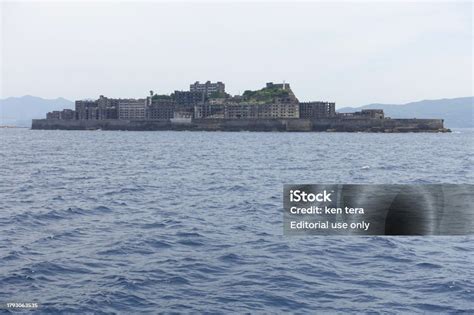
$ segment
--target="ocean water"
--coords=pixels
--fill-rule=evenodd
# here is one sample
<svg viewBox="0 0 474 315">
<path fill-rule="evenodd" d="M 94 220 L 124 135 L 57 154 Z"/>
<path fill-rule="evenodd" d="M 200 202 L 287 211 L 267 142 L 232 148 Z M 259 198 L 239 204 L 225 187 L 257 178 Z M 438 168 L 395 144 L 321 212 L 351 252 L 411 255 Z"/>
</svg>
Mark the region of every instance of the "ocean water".
<svg viewBox="0 0 474 315">
<path fill-rule="evenodd" d="M 474 313 L 474 237 L 296 237 L 283 235 L 282 210 L 282 184 L 303 183 L 384 183 L 389 184 L 474 183 L 474 130 L 460 130 L 450 134 L 283 133 L 58 131 L 37 131 L 25 129 L 0 129 L 0 304 L 10 302 L 37 302 L 40 306 L 32 313 L 150 313 L 167 312 L 190 313 L 389 313 Z"/>
</svg>

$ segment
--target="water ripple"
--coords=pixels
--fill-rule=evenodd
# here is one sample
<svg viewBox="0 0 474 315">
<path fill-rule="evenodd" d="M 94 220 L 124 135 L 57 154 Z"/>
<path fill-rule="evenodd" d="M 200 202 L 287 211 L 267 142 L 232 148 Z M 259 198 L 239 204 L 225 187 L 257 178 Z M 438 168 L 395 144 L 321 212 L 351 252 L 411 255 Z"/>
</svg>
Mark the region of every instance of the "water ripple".
<svg viewBox="0 0 474 315">
<path fill-rule="evenodd" d="M 112 314 L 157 313 L 335 313 L 440 314 L 473 313 L 474 276 L 473 263 L 474 242 L 472 237 L 287 237 L 282 235 L 281 194 L 283 183 L 382 183 L 386 184 L 473 183 L 473 132 L 434 134 L 259 133 L 151 132 L 70 132 L 0 129 L 0 156 L 2 180 L 0 188 L 0 303 L 12 301 L 37 302 L 42 306 L 36 313 Z"/>
</svg>

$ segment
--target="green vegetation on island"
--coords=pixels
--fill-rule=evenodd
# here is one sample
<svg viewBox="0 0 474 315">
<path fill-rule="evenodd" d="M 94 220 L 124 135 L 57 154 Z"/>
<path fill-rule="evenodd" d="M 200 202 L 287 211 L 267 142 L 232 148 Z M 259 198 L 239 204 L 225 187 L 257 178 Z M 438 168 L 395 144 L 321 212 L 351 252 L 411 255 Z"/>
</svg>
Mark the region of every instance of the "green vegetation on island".
<svg viewBox="0 0 474 315">
<path fill-rule="evenodd" d="M 230 97 L 230 95 L 224 92 L 221 92 L 217 91 L 215 92 L 214 92 L 210 94 L 209 94 L 208 98 L 211 99 L 228 98 Z"/>
<path fill-rule="evenodd" d="M 249 90 L 244 91 L 243 95 L 242 95 L 245 101 L 250 102 L 261 103 L 265 103 L 274 101 L 274 99 L 287 97 L 290 96 L 289 91 L 277 86 L 267 87 L 255 91 Z"/>
</svg>

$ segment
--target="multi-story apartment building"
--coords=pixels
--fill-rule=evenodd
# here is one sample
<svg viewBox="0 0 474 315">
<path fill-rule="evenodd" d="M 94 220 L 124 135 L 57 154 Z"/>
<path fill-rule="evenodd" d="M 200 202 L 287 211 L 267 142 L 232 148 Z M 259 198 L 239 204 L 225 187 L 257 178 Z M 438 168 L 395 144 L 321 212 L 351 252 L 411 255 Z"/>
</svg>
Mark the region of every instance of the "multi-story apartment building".
<svg viewBox="0 0 474 315">
<path fill-rule="evenodd" d="M 267 119 L 290 118 L 299 118 L 299 108 L 297 103 L 273 103 L 261 104 L 243 103 L 210 104 L 202 104 L 195 106 L 195 118 L 213 118 L 236 119 Z"/>
<path fill-rule="evenodd" d="M 57 120 L 61 119 L 60 111 L 51 111 L 53 112 L 48 112 L 46 115 L 46 119 L 53 120 Z"/>
<path fill-rule="evenodd" d="M 194 109 L 194 117 L 199 119 L 208 118 L 224 118 L 225 106 L 224 104 L 218 104 L 205 103 L 197 105 L 196 105 Z"/>
<path fill-rule="evenodd" d="M 82 120 L 89 119 L 98 119 L 97 114 L 98 113 L 97 109 L 98 105 L 96 101 L 90 100 L 77 100 L 79 101 L 75 101 L 75 107 L 76 119 Z"/>
<path fill-rule="evenodd" d="M 359 112 L 356 112 L 353 114 L 374 119 L 385 119 L 384 112 L 382 109 L 364 109 Z"/>
<path fill-rule="evenodd" d="M 147 119 L 154 120 L 165 120 L 170 119 L 174 117 L 175 106 L 175 102 L 171 100 L 152 100 L 151 104 L 147 108 Z"/>
<path fill-rule="evenodd" d="M 46 119 L 54 119 L 67 120 L 71 120 L 75 119 L 75 111 L 70 109 L 64 109 L 61 111 L 56 111 L 48 112 L 46 115 Z"/>
<path fill-rule="evenodd" d="M 60 111 L 60 119 L 67 120 L 71 120 L 75 119 L 75 111 L 71 109 L 62 109 L 64 110 Z"/>
<path fill-rule="evenodd" d="M 299 118 L 299 109 L 298 104 L 294 103 L 278 103 L 258 104 L 239 103 L 235 104 L 229 104 L 225 105 L 224 118 L 229 119 L 255 119 L 267 119 L 290 118 Z"/>
<path fill-rule="evenodd" d="M 119 99 L 113 99 L 105 97 L 101 95 L 98 100 L 79 100 L 75 102 L 76 119 L 83 120 L 91 120 L 95 119 L 99 120 L 108 119 L 118 119 L 118 107 Z"/>
<path fill-rule="evenodd" d="M 312 119 L 333 117 L 336 115 L 335 108 L 335 103 L 327 102 L 300 102 L 299 105 L 299 110 L 300 118 Z"/>
<path fill-rule="evenodd" d="M 118 99 L 118 119 L 123 120 L 142 120 L 146 119 L 147 105 L 146 99 Z"/>
<path fill-rule="evenodd" d="M 173 95 L 175 101 L 177 105 L 184 106 L 195 107 L 193 106 L 203 102 L 204 102 L 206 98 L 205 94 L 201 91 L 175 91 Z"/>
<path fill-rule="evenodd" d="M 194 107 L 199 104 L 203 104 L 206 99 L 204 92 L 200 91 L 175 91 L 173 96 L 176 105 L 175 108 L 175 118 L 182 118 L 180 117 L 190 118 L 194 117 Z"/>
<path fill-rule="evenodd" d="M 114 99 L 105 97 L 102 95 L 100 95 L 99 99 L 96 101 L 98 106 L 98 119 L 102 120 L 105 119 L 117 119 L 118 117 L 118 109 L 119 99 Z"/>
<path fill-rule="evenodd" d="M 190 85 L 190 91 L 193 92 L 201 92 L 205 94 L 208 98 L 211 94 L 215 93 L 224 94 L 225 92 L 225 84 L 219 81 L 220 82 L 213 83 L 209 81 L 206 82 L 201 84 L 199 81 L 194 82 L 196 83 Z"/>
</svg>

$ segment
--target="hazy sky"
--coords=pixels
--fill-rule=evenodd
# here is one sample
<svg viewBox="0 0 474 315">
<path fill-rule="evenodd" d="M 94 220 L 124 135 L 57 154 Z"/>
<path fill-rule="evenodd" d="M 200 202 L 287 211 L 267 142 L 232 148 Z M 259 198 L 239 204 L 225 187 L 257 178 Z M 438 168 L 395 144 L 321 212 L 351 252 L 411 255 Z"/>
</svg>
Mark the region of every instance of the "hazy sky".
<svg viewBox="0 0 474 315">
<path fill-rule="evenodd" d="M 361 105 L 375 102 L 402 103 L 416 100 L 471 96 L 473 63 L 472 2 L 410 2 L 213 2 L 59 2 L 2 2 L 1 98 L 28 94 L 48 98 L 64 97 L 69 99 L 96 98 L 100 94 L 112 97 L 143 97 L 151 90 L 162 93 L 188 89 L 190 82 L 208 80 L 225 82 L 227 91 L 234 95 L 247 89 L 258 89 L 268 82 L 288 81 L 301 101 L 320 100 L 335 101 L 338 106 Z"/>
</svg>

